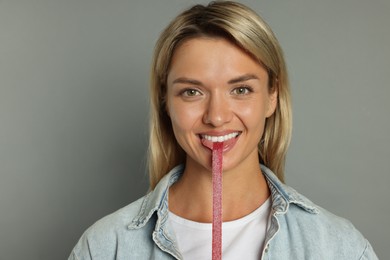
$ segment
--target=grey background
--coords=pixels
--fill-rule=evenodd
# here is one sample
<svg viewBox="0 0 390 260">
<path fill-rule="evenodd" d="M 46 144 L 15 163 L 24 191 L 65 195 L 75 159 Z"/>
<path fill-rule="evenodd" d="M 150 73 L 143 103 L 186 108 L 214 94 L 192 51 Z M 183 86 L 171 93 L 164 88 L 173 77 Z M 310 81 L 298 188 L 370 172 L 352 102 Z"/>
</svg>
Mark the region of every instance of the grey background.
<svg viewBox="0 0 390 260">
<path fill-rule="evenodd" d="M 145 170 L 145 154 L 147 142 L 148 90 L 149 66 L 153 47 L 160 31 L 178 12 L 196 1 L 168 0 L 161 1 L 99 0 L 0 0 L 0 259 L 65 259 L 84 230 L 96 220 L 145 194 L 148 182 Z M 323 1 L 318 0 L 264 1 L 242 1 L 261 13 L 275 31 L 285 51 L 291 79 L 294 107 L 294 120 L 293 139 L 287 163 L 287 182 L 318 204 L 341 216 L 348 218 L 370 240 L 380 259 L 389 259 L 389 215 L 390 181 L 388 164 L 390 151 L 389 89 L 390 63 L 390 5 L 388 0 L 339 0 Z"/>
</svg>

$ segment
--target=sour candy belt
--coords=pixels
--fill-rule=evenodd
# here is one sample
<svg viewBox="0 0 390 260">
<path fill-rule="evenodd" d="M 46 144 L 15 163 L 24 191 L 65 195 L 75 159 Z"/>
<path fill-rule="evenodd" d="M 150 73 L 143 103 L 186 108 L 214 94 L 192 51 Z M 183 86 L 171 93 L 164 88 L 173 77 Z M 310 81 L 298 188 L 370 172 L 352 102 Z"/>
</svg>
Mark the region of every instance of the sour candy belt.
<svg viewBox="0 0 390 260">
<path fill-rule="evenodd" d="M 212 232 L 212 260 L 222 260 L 222 168 L 223 142 L 213 142 L 212 159 L 212 175 L 213 197 L 213 209 Z"/>
</svg>

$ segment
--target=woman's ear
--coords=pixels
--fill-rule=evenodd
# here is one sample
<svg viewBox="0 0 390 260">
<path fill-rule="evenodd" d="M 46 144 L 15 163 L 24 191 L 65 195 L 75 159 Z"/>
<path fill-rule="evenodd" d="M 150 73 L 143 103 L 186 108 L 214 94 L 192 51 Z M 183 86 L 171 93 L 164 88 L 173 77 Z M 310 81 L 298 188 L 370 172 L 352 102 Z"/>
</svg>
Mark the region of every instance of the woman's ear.
<svg viewBox="0 0 390 260">
<path fill-rule="evenodd" d="M 161 99 L 161 109 L 165 110 L 165 111 L 169 118 L 170 116 L 168 105 L 167 99 L 167 95 L 165 92 L 165 94 Z"/>
<path fill-rule="evenodd" d="M 268 105 L 266 113 L 266 116 L 267 118 L 272 116 L 276 109 L 278 102 L 278 93 L 277 88 L 275 85 L 270 91 L 268 101 Z"/>
</svg>

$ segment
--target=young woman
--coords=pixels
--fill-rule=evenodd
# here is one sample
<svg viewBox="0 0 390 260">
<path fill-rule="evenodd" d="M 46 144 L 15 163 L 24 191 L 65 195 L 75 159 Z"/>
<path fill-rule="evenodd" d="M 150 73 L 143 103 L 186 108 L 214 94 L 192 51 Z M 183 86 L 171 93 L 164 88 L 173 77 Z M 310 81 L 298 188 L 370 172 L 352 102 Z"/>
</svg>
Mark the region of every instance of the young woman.
<svg viewBox="0 0 390 260">
<path fill-rule="evenodd" d="M 212 151 L 215 142 L 223 142 L 223 193 L 222 256 L 226 259 L 377 259 L 368 241 L 347 221 L 332 214 L 316 205 L 283 183 L 284 164 L 291 133 L 291 108 L 287 73 L 282 51 L 272 31 L 260 17 L 246 6 L 235 2 L 217 1 L 205 6 L 197 5 L 185 11 L 173 20 L 161 35 L 156 45 L 151 75 L 151 112 L 149 160 L 150 192 L 144 197 L 124 208 L 100 220 L 85 232 L 71 254 L 70 259 L 210 259 L 212 240 Z"/>
</svg>

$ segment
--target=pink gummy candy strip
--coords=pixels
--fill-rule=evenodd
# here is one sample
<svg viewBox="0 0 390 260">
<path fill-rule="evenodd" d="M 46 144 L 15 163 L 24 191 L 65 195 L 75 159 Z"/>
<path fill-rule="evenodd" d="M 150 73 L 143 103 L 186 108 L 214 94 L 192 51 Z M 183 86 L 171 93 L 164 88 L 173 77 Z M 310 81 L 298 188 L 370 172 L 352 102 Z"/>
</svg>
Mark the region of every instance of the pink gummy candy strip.
<svg viewBox="0 0 390 260">
<path fill-rule="evenodd" d="M 222 260 L 222 166 L 223 142 L 213 142 L 212 159 L 212 174 L 213 196 L 213 210 L 212 233 L 212 260 Z"/>
</svg>

